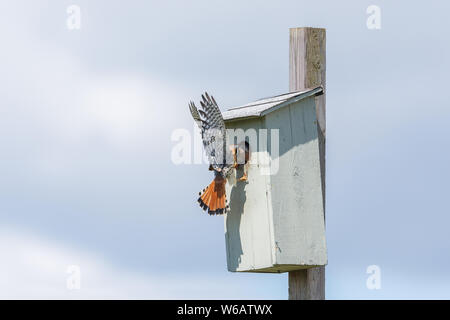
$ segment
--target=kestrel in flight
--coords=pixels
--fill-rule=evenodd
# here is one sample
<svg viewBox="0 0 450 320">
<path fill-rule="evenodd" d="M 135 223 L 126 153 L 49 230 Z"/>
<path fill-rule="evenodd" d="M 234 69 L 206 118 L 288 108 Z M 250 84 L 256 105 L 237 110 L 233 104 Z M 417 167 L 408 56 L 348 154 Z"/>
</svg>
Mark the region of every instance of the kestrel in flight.
<svg viewBox="0 0 450 320">
<path fill-rule="evenodd" d="M 200 102 L 202 109 L 197 109 L 192 100 L 189 104 L 190 111 L 195 121 L 200 129 L 204 148 L 210 164 L 209 169 L 214 171 L 214 178 L 210 185 L 200 192 L 198 200 L 200 207 L 206 211 L 211 215 L 226 213 L 228 208 L 225 192 L 225 187 L 227 180 L 238 166 L 244 165 L 244 174 L 238 181 L 247 181 L 246 165 L 249 159 L 249 145 L 247 141 L 242 142 L 237 145 L 227 145 L 226 127 L 220 110 L 214 98 L 205 92 Z M 238 154 L 240 162 L 245 163 L 238 163 Z"/>
</svg>

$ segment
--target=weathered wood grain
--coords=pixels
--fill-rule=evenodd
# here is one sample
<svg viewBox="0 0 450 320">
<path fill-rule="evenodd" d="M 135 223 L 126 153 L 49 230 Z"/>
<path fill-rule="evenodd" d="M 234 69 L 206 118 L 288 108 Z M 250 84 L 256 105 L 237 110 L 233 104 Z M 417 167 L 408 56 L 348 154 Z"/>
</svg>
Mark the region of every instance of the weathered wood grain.
<svg viewBox="0 0 450 320">
<path fill-rule="evenodd" d="M 290 92 L 303 90 L 321 85 L 326 89 L 326 56 L 325 52 L 326 48 L 326 34 L 325 29 L 304 27 L 306 28 L 290 28 L 290 35 L 289 68 L 289 90 Z M 325 95 L 318 100 L 319 105 L 317 109 L 317 117 L 322 131 L 325 136 L 326 129 L 326 118 Z"/>
<path fill-rule="evenodd" d="M 326 93 L 326 29 L 314 28 L 304 27 L 306 28 L 290 28 L 289 74 L 289 87 L 290 91 L 297 91 L 318 85 L 322 85 Z M 325 299 L 325 266 L 289 272 L 289 299 L 296 300 Z M 326 105 L 325 94 L 316 98 L 316 108 L 318 122 L 321 176 L 324 213 L 325 218 L 325 155 L 326 129 Z"/>
</svg>

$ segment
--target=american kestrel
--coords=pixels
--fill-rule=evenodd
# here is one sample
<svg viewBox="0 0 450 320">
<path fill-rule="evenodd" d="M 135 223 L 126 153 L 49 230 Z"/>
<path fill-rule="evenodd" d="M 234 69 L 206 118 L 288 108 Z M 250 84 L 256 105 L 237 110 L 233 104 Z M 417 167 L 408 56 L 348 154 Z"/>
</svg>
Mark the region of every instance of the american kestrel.
<svg viewBox="0 0 450 320">
<path fill-rule="evenodd" d="M 201 132 L 204 148 L 210 164 L 209 169 L 214 171 L 214 178 L 210 185 L 203 190 L 199 195 L 198 201 L 201 207 L 211 215 L 226 213 L 228 207 L 226 199 L 225 190 L 226 181 L 238 166 L 244 165 L 244 175 L 237 181 L 247 181 L 246 165 L 249 159 L 249 145 L 247 141 L 243 141 L 237 145 L 232 144 L 227 147 L 226 127 L 220 110 L 214 98 L 205 92 L 200 102 L 202 109 L 198 110 L 192 100 L 189 104 L 190 111 Z M 243 163 L 238 163 L 237 158 Z"/>
</svg>

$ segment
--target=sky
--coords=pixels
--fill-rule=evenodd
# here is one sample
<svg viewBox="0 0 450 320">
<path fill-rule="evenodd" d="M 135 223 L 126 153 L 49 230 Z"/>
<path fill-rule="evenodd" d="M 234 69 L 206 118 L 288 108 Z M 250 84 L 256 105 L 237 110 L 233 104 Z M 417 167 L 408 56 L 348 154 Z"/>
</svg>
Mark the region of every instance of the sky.
<svg viewBox="0 0 450 320">
<path fill-rule="evenodd" d="M 259 98 L 288 92 L 289 28 L 305 26 L 327 28 L 327 172 L 326 229 L 328 257 L 326 272 L 326 298 L 331 299 L 450 299 L 450 237 L 447 228 L 450 222 L 447 205 L 450 151 L 450 92 L 444 88 L 450 68 L 449 21 L 450 4 L 444 1 L 411 2 L 378 0 L 370 1 L 183 1 L 35 1 L 1 1 L 0 6 L 0 151 L 0 298 L 81 299 L 287 299 L 287 274 L 244 274 L 227 272 L 223 218 L 206 216 L 196 205 L 197 192 L 209 183 L 211 176 L 206 164 L 176 165 L 171 161 L 171 134 L 177 129 L 193 130 L 193 122 L 187 107 L 188 100 L 198 100 L 205 90 L 213 93 L 223 111 Z M 381 29 L 368 29 L 366 9 L 372 4 L 380 7 Z M 80 7 L 81 29 L 72 31 L 67 27 L 69 5 Z M 368 266 L 379 266 L 381 288 L 372 290 L 367 286 Z M 79 267 L 79 289 L 67 285 L 73 277 L 70 266 Z"/>
</svg>

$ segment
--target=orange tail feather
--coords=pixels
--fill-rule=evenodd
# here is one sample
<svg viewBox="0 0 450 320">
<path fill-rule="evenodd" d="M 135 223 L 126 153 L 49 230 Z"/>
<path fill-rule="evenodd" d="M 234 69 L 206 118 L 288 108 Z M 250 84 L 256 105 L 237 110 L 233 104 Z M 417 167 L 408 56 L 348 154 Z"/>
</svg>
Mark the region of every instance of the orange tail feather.
<svg viewBox="0 0 450 320">
<path fill-rule="evenodd" d="M 226 179 L 220 177 L 216 177 L 207 188 L 203 190 L 203 193 L 200 193 L 200 197 L 198 199 L 201 208 L 208 211 L 208 214 L 212 215 L 219 214 L 225 214 L 225 189 Z"/>
<path fill-rule="evenodd" d="M 211 188 L 211 186 L 208 186 L 207 188 L 203 190 L 203 194 L 200 196 L 202 197 L 200 197 L 204 204 L 205 203 L 209 203 L 210 199 L 212 195 Z"/>
</svg>

